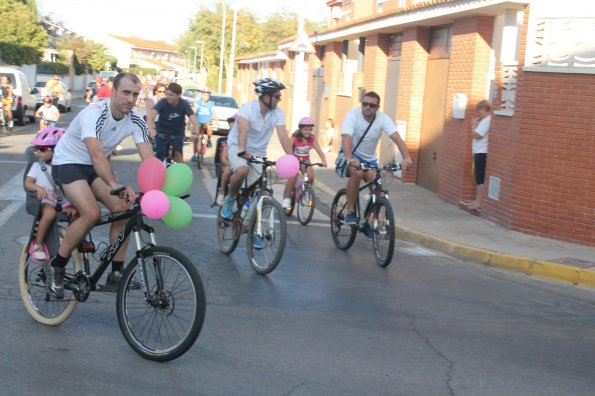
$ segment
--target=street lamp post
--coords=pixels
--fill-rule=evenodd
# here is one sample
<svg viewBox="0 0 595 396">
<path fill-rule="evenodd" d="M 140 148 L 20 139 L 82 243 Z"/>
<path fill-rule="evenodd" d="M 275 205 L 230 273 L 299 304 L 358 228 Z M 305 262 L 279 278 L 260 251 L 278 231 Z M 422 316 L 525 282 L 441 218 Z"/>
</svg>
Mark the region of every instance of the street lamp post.
<svg viewBox="0 0 595 396">
<path fill-rule="evenodd" d="M 220 57 L 219 68 L 218 89 L 217 93 L 221 93 L 222 87 L 223 69 L 224 55 L 225 35 L 226 15 L 226 6 L 225 1 L 221 0 L 223 11 L 221 39 Z"/>
<path fill-rule="evenodd" d="M 226 95 L 231 96 L 232 94 L 232 90 L 234 74 L 235 49 L 236 39 L 236 33 L 237 19 L 238 7 L 236 3 L 233 8 L 233 14 L 232 35 L 231 42 L 230 55 L 228 67 L 226 89 Z"/>
<path fill-rule="evenodd" d="M 197 51 L 197 47 L 193 46 L 189 47 L 192 48 L 194 51 L 193 69 L 192 71 L 193 79 L 195 82 L 196 80 L 196 65 Z"/>
<path fill-rule="evenodd" d="M 199 72 L 199 85 L 203 86 L 207 84 L 204 83 L 203 69 L 204 51 L 204 41 L 198 40 L 197 39 L 196 43 L 201 45 L 200 61 Z"/>
</svg>

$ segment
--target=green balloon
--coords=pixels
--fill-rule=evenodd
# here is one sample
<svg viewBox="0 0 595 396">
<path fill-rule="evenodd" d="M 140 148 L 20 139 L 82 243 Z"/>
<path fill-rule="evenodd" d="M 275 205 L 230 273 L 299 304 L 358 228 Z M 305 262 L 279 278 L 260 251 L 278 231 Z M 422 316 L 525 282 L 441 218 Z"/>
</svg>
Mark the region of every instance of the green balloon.
<svg viewBox="0 0 595 396">
<path fill-rule="evenodd" d="M 193 174 L 191 169 L 188 165 L 181 163 L 174 163 L 166 169 L 166 178 L 161 190 L 168 195 L 173 196 L 177 196 L 185 193 L 191 186 L 193 178 Z"/>
<path fill-rule="evenodd" d="M 170 227 L 176 229 L 181 229 L 187 227 L 191 223 L 192 219 L 192 211 L 190 205 L 182 199 L 178 197 L 172 196 L 168 196 L 170 203 L 170 208 L 166 215 L 162 217 L 163 222 Z"/>
</svg>

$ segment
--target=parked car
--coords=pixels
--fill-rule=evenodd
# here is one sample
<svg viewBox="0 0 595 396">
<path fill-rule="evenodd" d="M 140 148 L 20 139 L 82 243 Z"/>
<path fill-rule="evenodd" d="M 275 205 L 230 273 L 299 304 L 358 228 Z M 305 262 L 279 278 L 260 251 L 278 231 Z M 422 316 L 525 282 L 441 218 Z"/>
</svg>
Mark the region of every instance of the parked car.
<svg viewBox="0 0 595 396">
<path fill-rule="evenodd" d="M 36 99 L 32 88 L 25 74 L 16 68 L 12 67 L 0 67 L 0 76 L 7 76 L 12 84 L 14 98 L 12 110 L 14 120 L 17 125 L 25 125 L 25 118 L 28 117 L 30 122 L 35 123 Z"/>
<path fill-rule="evenodd" d="M 217 118 L 213 123 L 213 132 L 215 135 L 226 136 L 229 132 L 229 126 L 227 120 L 230 117 L 234 115 L 238 112 L 238 105 L 236 101 L 233 97 L 216 94 L 212 94 L 211 98 L 215 103 L 214 111 Z"/>
<path fill-rule="evenodd" d="M 216 94 L 212 94 L 211 99 L 215 104 L 214 111 L 217 118 L 213 123 L 213 134 L 221 136 L 226 136 L 229 132 L 229 127 L 227 119 L 237 113 L 238 109 L 237 103 L 233 97 Z M 193 106 L 197 96 L 201 94 L 198 88 L 189 88 L 184 90 L 183 89 L 182 98 L 188 101 Z"/>
<path fill-rule="evenodd" d="M 57 106 L 60 112 L 67 112 L 71 111 L 72 94 L 65 84 L 62 82 L 60 82 L 62 89 L 61 93 L 59 97 Z M 34 89 L 36 100 L 36 109 L 40 107 L 43 103 L 43 98 L 46 96 L 50 96 L 45 88 L 46 82 L 39 81 L 35 85 Z"/>
</svg>

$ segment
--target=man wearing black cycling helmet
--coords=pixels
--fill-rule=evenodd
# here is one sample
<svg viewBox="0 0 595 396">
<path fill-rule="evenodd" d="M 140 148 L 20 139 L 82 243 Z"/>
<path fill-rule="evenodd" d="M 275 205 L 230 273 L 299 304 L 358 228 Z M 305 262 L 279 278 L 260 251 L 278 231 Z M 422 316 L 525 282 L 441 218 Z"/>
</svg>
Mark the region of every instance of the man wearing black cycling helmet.
<svg viewBox="0 0 595 396">
<path fill-rule="evenodd" d="M 257 179 L 262 171 L 262 166 L 247 162 L 253 156 L 266 156 L 267 145 L 275 129 L 285 153 L 292 153 L 292 147 L 286 130 L 284 113 L 278 106 L 281 99 L 281 90 L 286 88 L 282 83 L 270 78 L 264 78 L 254 82 L 254 90 L 259 100 L 254 100 L 241 106 L 237 114 L 236 121 L 230 132 L 227 140 L 229 161 L 233 173 L 231 177 L 227 196 L 224 200 L 221 215 L 228 219 L 232 217 L 235 202 L 239 189 L 247 177 L 249 185 Z"/>
</svg>

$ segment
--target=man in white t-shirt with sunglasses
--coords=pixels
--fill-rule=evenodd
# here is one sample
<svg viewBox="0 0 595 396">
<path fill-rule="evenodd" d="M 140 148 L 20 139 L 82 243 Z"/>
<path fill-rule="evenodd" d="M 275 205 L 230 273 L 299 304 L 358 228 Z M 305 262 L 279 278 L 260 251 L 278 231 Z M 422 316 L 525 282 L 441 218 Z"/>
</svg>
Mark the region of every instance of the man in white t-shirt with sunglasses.
<svg viewBox="0 0 595 396">
<path fill-rule="evenodd" d="M 342 147 L 348 164 L 347 201 L 347 214 L 345 218 L 345 224 L 352 225 L 356 224 L 357 220 L 354 213 L 356 201 L 361 180 L 368 182 L 372 181 L 376 175 L 374 171 L 365 172 L 357 167 L 363 162 L 377 167 L 376 148 L 383 132 L 396 144 L 403 157 L 401 164 L 403 170 L 408 170 L 413 164 L 406 145 L 400 136 L 395 125 L 388 115 L 378 111 L 380 103 L 380 97 L 375 91 L 369 91 L 364 96 L 361 108 L 355 108 L 347 112 L 341 129 Z M 352 151 L 356 147 L 355 153 Z M 369 125 L 370 127 L 366 134 Z"/>
</svg>

